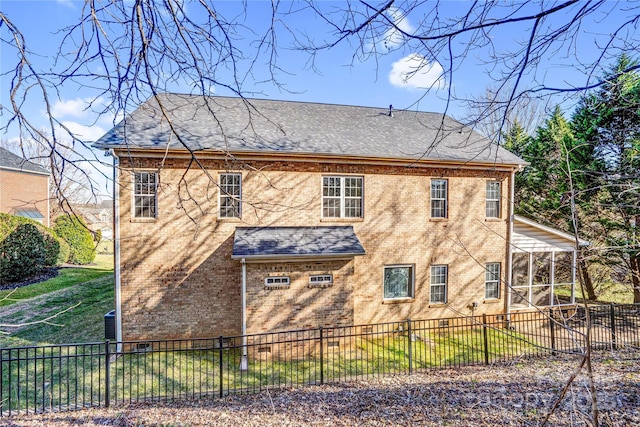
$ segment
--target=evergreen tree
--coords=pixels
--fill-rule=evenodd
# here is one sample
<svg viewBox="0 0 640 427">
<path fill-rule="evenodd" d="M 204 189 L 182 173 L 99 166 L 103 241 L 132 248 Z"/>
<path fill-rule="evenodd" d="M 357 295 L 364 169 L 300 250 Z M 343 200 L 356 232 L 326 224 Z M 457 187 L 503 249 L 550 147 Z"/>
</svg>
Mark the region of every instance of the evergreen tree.
<svg viewBox="0 0 640 427">
<path fill-rule="evenodd" d="M 640 77 L 636 71 L 624 72 L 637 64 L 626 55 L 622 55 L 610 71 L 605 74 L 604 83 L 598 91 L 583 98 L 573 118 L 573 126 L 579 147 L 584 147 L 580 154 L 591 151 L 592 161 L 589 168 L 591 172 L 583 174 L 583 184 L 585 188 L 582 207 L 591 214 L 599 228 L 599 238 L 605 245 L 606 250 L 601 257 L 602 261 L 613 265 L 626 267 L 634 291 L 634 302 L 640 302 L 640 239 L 638 235 L 640 224 Z"/>
</svg>

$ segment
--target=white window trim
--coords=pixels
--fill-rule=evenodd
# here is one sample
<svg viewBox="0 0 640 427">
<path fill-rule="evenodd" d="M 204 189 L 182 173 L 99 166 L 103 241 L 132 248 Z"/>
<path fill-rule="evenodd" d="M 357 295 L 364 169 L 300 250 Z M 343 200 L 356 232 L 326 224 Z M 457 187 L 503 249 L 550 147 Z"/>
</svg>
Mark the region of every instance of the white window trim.
<svg viewBox="0 0 640 427">
<path fill-rule="evenodd" d="M 394 264 L 390 265 L 384 265 L 383 267 L 382 288 L 383 300 L 388 301 L 393 301 L 414 300 L 415 296 L 415 264 Z M 411 276 L 410 279 L 408 296 L 404 297 L 389 297 L 385 296 L 385 283 L 386 269 L 389 268 L 409 268 Z"/>
<path fill-rule="evenodd" d="M 502 266 L 500 262 L 491 262 L 485 264 L 485 291 L 484 300 L 493 300 L 500 299 L 501 291 L 501 282 Z M 497 279 L 487 280 L 487 275 L 489 272 L 489 265 L 498 265 L 498 275 Z M 490 283 L 497 283 L 497 297 L 487 297 L 487 285 Z"/>
<path fill-rule="evenodd" d="M 487 181 L 485 187 L 485 218 L 496 219 L 500 219 L 502 214 L 501 203 L 502 185 L 500 181 Z M 490 199 L 488 196 L 488 190 L 489 184 L 498 184 L 498 195 L 497 199 Z M 490 202 L 497 203 L 497 216 L 488 216 L 487 213 L 488 213 L 487 204 Z"/>
<path fill-rule="evenodd" d="M 430 266 L 429 285 L 429 300 L 431 304 L 448 304 L 448 275 L 449 269 L 447 264 L 436 264 Z M 433 267 L 445 267 L 445 278 L 444 283 L 432 283 L 433 271 Z M 434 301 L 431 299 L 432 289 L 433 286 L 441 286 L 444 285 L 444 301 Z"/>
<path fill-rule="evenodd" d="M 290 277 L 288 276 L 267 276 L 269 277 L 265 277 L 265 279 L 264 283 L 266 287 L 289 287 L 290 285 Z"/>
<path fill-rule="evenodd" d="M 158 199 L 159 177 L 159 172 L 156 170 L 152 170 L 138 169 L 132 171 L 132 180 L 131 203 L 131 218 L 136 221 L 150 221 L 158 219 Z M 137 210 L 136 199 L 137 196 L 149 196 L 145 194 L 138 195 L 136 192 L 136 174 L 140 173 L 153 174 L 155 179 L 154 204 L 154 216 L 149 217 L 141 216 L 137 216 L 136 213 Z"/>
<path fill-rule="evenodd" d="M 329 286 L 333 285 L 333 274 L 315 274 L 309 276 L 309 286 L 316 287 L 320 287 Z"/>
<path fill-rule="evenodd" d="M 364 176 L 360 175 L 344 175 L 326 174 L 321 176 L 321 205 L 320 203 L 321 217 L 324 220 L 358 220 L 364 218 L 364 201 L 365 187 Z M 324 216 L 324 202 L 325 198 L 334 198 L 336 197 L 324 196 L 324 178 L 340 178 L 340 215 L 335 217 L 333 216 Z M 345 197 L 345 178 L 355 178 L 360 179 L 361 185 L 360 210 L 360 216 L 345 216 L 346 207 L 345 204 L 345 200 L 350 199 L 356 199 L 356 197 Z"/>
<path fill-rule="evenodd" d="M 231 172 L 223 172 L 218 174 L 218 212 L 217 214 L 219 219 L 242 219 L 242 210 L 243 178 L 241 173 Z M 240 176 L 239 185 L 239 190 L 238 203 L 239 201 L 238 210 L 238 216 L 221 216 L 222 201 L 222 197 L 226 197 L 223 193 L 221 186 L 222 176 L 227 176 L 229 175 L 236 176 Z"/>
<path fill-rule="evenodd" d="M 430 181 L 429 190 L 430 202 L 429 207 L 430 213 L 430 218 L 437 219 L 444 219 L 448 218 L 448 198 L 449 192 L 448 179 L 442 178 L 432 178 Z M 445 189 L 444 187 L 445 194 L 445 198 L 433 198 L 433 181 L 441 181 L 445 183 Z M 444 216 L 433 216 L 433 201 L 440 201 L 444 199 Z"/>
</svg>

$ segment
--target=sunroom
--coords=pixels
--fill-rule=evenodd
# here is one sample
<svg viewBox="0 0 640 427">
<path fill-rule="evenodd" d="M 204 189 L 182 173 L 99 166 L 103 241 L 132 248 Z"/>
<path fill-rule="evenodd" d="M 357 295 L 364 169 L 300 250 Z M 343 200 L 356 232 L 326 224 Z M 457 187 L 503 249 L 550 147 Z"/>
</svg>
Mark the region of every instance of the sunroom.
<svg viewBox="0 0 640 427">
<path fill-rule="evenodd" d="M 545 226 L 523 217 L 515 215 L 514 219 L 511 252 L 512 259 L 511 284 L 508 294 L 508 310 L 512 311 L 533 308 L 563 306 L 575 304 L 577 251 L 575 237 L 570 234 Z M 586 240 L 579 239 L 578 246 L 585 246 L 589 244 Z"/>
</svg>

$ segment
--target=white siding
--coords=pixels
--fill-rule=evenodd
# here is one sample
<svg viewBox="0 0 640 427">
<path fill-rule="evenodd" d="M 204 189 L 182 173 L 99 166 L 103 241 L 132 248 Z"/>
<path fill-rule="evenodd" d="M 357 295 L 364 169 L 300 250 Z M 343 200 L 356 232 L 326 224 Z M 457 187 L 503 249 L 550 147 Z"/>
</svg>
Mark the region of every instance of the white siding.
<svg viewBox="0 0 640 427">
<path fill-rule="evenodd" d="M 575 242 L 566 238 L 515 220 L 514 225 L 512 242 L 513 248 L 513 252 L 540 252 L 563 251 L 573 251 L 575 248 Z"/>
</svg>

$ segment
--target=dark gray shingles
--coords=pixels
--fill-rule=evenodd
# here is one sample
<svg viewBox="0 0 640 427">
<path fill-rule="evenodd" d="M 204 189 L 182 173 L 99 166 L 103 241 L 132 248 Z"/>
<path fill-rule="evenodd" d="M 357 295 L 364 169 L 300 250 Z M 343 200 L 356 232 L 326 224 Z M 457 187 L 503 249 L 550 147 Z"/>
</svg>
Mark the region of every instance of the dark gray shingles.
<svg viewBox="0 0 640 427">
<path fill-rule="evenodd" d="M 44 168 L 17 155 L 5 149 L 0 147 L 0 168 L 4 168 L 21 171 L 38 173 L 43 174 L 49 174 L 49 172 Z"/>
<path fill-rule="evenodd" d="M 320 226 L 316 227 L 237 227 L 235 231 L 232 258 L 236 259 L 245 258 L 280 258 L 314 256 L 312 257 L 333 257 L 365 255 L 365 251 L 355 233 L 352 226 Z"/>
<path fill-rule="evenodd" d="M 511 153 L 449 117 L 438 113 L 395 111 L 390 118 L 387 108 L 377 108 L 324 104 L 222 97 L 205 97 L 164 93 L 160 98 L 174 129 L 172 133 L 167 120 L 160 112 L 156 100 L 149 100 L 94 144 L 100 148 L 184 149 L 183 143 L 193 151 L 204 150 L 243 153 L 302 154 L 360 158 L 434 160 L 465 163 L 470 162 L 523 165 L 524 161 Z"/>
</svg>

